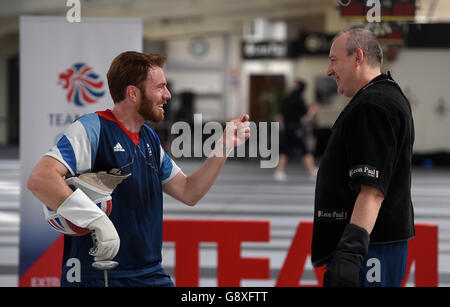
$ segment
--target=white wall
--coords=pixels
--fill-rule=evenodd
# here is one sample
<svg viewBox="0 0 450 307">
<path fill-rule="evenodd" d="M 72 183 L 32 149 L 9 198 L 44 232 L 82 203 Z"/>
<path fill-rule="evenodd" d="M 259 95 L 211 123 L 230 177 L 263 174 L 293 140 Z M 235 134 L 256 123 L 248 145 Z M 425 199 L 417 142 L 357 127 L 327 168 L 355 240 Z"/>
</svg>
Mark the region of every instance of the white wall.
<svg viewBox="0 0 450 307">
<path fill-rule="evenodd" d="M 450 151 L 450 49 L 435 49 L 431 50 L 425 49 L 402 49 L 395 61 L 393 61 L 390 68 L 392 76 L 402 88 L 405 94 L 409 99 L 413 109 L 413 115 L 415 123 L 416 136 L 414 150 L 417 153 L 427 153 L 439 151 Z M 440 104 L 444 107 L 443 112 L 438 110 Z"/>
<path fill-rule="evenodd" d="M 229 53 L 229 35 L 217 35 L 215 36 L 202 36 L 201 38 L 207 48 L 205 53 L 200 55 L 193 52 L 193 42 L 199 37 L 184 37 L 167 41 L 167 54 L 168 58 L 165 72 L 167 80 L 171 82 L 172 90 L 175 94 L 184 91 L 192 91 L 195 95 L 194 113 L 201 113 L 204 121 L 213 120 L 226 120 L 228 113 L 224 110 L 228 109 L 227 103 L 229 95 L 226 91 Z M 173 101 L 177 108 L 182 108 L 179 101 Z"/>
</svg>

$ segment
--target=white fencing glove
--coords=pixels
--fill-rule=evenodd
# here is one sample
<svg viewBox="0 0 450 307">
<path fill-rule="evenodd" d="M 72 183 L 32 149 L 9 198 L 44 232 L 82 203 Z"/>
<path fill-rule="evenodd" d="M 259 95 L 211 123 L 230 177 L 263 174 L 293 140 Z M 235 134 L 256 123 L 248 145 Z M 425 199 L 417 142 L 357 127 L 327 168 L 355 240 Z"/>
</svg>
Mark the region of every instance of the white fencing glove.
<svg viewBox="0 0 450 307">
<path fill-rule="evenodd" d="M 94 242 L 94 246 L 90 249 L 89 254 L 94 257 L 94 261 L 110 260 L 114 258 L 117 254 L 120 247 L 120 240 L 117 232 L 113 224 L 109 218 L 105 215 L 90 223 L 87 228 L 91 230 L 92 237 Z"/>
<path fill-rule="evenodd" d="M 112 260 L 116 255 L 120 246 L 120 240 L 117 231 L 109 218 L 79 187 L 59 206 L 56 213 L 80 228 L 86 228 L 91 231 L 94 242 L 94 247 L 90 250 L 89 254 L 93 256 L 95 261 L 102 260 Z"/>
<path fill-rule="evenodd" d="M 116 255 L 120 246 L 120 240 L 117 232 L 111 220 L 108 218 L 111 208 L 111 195 L 117 185 L 132 174 L 110 173 L 102 172 L 95 173 L 86 173 L 79 176 L 66 179 L 66 183 L 75 191 L 57 208 L 56 215 L 68 221 L 81 229 L 87 229 L 91 231 L 92 236 L 94 243 L 94 247 L 88 253 L 94 257 L 94 261 L 109 260 L 113 259 Z M 104 206 L 107 202 L 108 206 Z"/>
</svg>

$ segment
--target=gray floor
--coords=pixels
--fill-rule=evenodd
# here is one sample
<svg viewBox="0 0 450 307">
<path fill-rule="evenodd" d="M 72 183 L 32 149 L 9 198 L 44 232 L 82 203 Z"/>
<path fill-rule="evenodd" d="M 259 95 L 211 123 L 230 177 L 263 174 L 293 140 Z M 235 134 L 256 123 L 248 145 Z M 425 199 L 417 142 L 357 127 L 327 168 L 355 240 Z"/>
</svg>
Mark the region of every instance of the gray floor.
<svg viewBox="0 0 450 307">
<path fill-rule="evenodd" d="M 243 280 L 241 286 L 274 286 L 299 222 L 303 220 L 311 221 L 313 212 L 314 182 L 309 179 L 301 166 L 291 163 L 288 171 L 289 181 L 284 183 L 273 182 L 271 169 L 261 169 L 258 163 L 246 162 L 228 161 L 214 186 L 204 199 L 194 208 L 187 207 L 169 197 L 165 197 L 165 218 L 198 219 L 234 219 L 271 220 L 271 243 L 242 243 L 242 257 L 270 257 L 271 276 L 270 280 Z M 450 286 L 450 169 L 436 169 L 430 170 L 414 169 L 413 180 L 413 197 L 415 205 L 416 221 L 439 224 L 439 286 Z M 12 152 L 11 156 L 0 159 L 0 286 L 16 286 L 18 281 L 19 227 L 20 218 L 19 211 L 20 175 L 19 161 Z M 216 286 L 217 245 L 204 243 L 200 245 L 200 286 Z M 174 266 L 174 243 L 165 243 L 163 250 L 163 264 L 168 273 L 172 274 Z M 302 279 L 303 284 L 316 284 L 309 258 Z M 187 174 L 199 167 L 200 161 L 177 161 Z M 414 274 L 412 270 L 407 286 L 414 286 Z"/>
</svg>

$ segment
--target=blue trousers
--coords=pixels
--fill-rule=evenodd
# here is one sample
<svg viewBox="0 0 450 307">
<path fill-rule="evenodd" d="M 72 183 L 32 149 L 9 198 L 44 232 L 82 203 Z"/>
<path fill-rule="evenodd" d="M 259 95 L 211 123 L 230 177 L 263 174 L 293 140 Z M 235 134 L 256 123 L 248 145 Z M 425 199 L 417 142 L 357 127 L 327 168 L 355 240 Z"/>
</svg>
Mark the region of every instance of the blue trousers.
<svg viewBox="0 0 450 307">
<path fill-rule="evenodd" d="M 141 276 L 135 277 L 117 278 L 108 280 L 108 286 L 111 287 L 174 287 L 174 284 L 171 278 L 165 273 L 163 269 L 161 269 L 148 275 Z M 105 285 L 104 279 L 97 279 L 93 280 L 89 280 L 78 282 L 71 283 L 66 281 L 61 281 L 61 287 L 104 287 Z"/>
<path fill-rule="evenodd" d="M 361 265 L 360 278 L 360 287 L 399 287 L 401 284 L 406 272 L 408 241 L 402 241 L 393 243 L 373 244 L 369 245 L 368 255 Z"/>
</svg>

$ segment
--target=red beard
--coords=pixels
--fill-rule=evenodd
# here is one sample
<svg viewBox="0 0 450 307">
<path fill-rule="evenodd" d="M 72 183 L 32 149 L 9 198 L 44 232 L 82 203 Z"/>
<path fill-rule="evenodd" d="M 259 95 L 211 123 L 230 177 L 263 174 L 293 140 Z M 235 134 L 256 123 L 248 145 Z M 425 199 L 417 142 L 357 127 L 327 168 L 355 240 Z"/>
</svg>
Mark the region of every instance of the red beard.
<svg viewBox="0 0 450 307">
<path fill-rule="evenodd" d="M 153 101 L 147 98 L 141 90 L 141 94 L 142 100 L 138 112 L 146 121 L 150 121 L 156 123 L 157 123 L 161 122 L 164 118 L 164 110 L 161 109 L 157 106 L 162 104 L 160 103 L 156 103 L 156 101 Z"/>
</svg>

